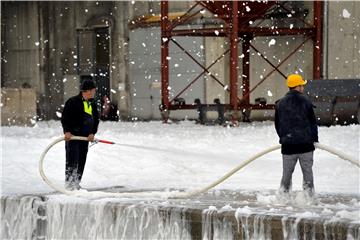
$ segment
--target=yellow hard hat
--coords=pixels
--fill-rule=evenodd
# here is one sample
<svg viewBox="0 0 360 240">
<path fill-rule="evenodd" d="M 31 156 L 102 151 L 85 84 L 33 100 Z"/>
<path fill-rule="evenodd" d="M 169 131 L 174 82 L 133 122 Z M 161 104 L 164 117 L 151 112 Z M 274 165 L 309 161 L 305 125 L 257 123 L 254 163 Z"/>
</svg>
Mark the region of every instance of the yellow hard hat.
<svg viewBox="0 0 360 240">
<path fill-rule="evenodd" d="M 305 85 L 307 82 L 307 81 L 303 79 L 301 75 L 297 74 L 292 74 L 287 77 L 287 85 L 290 89 L 291 88 L 301 85 Z"/>
</svg>

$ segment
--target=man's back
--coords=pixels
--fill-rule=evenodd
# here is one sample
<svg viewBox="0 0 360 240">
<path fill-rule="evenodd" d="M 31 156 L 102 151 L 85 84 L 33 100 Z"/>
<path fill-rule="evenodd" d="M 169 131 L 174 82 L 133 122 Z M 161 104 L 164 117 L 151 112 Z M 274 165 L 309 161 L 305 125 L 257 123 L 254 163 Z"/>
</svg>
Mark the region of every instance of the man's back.
<svg viewBox="0 0 360 240">
<path fill-rule="evenodd" d="M 311 144 L 317 140 L 317 130 L 316 121 L 313 109 L 313 106 L 311 102 L 299 92 L 295 90 L 290 90 L 285 96 L 276 103 L 275 114 L 275 126 L 280 139 L 280 144 Z"/>
</svg>

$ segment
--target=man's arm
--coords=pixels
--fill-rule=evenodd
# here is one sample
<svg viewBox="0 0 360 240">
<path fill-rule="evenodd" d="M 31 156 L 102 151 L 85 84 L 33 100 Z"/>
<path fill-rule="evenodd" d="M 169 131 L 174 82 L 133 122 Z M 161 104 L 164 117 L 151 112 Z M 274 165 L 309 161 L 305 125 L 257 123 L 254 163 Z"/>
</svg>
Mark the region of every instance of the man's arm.
<svg viewBox="0 0 360 240">
<path fill-rule="evenodd" d="M 70 118 L 72 114 L 71 113 L 71 104 L 69 99 L 65 104 L 64 108 L 62 113 L 61 122 L 63 129 L 63 131 L 64 133 L 72 131 L 71 130 L 71 120 Z"/>
<path fill-rule="evenodd" d="M 65 104 L 62 115 L 61 121 L 63 129 L 65 141 L 69 141 L 73 135 L 72 134 L 71 132 L 72 128 L 72 121 L 71 117 L 73 117 L 72 108 L 74 107 L 70 99 Z"/>
</svg>

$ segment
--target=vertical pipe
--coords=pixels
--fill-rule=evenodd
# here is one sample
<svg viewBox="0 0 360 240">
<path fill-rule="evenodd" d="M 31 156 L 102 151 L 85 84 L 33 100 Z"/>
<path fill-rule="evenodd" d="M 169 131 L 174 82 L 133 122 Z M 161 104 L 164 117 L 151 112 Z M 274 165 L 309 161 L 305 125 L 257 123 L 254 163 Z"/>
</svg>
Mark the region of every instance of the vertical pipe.
<svg viewBox="0 0 360 240">
<path fill-rule="evenodd" d="M 230 30 L 231 31 L 230 36 L 230 47 L 231 51 L 230 52 L 230 103 L 232 110 L 237 111 L 238 105 L 237 95 L 238 85 L 238 47 L 237 39 L 238 35 L 238 2 L 233 0 L 232 5 L 232 20 Z"/>
<path fill-rule="evenodd" d="M 248 36 L 244 36 L 244 40 L 242 44 L 242 52 L 244 56 L 242 64 L 243 66 L 242 84 L 243 88 L 243 96 L 245 96 L 243 99 L 245 104 L 249 104 L 250 102 L 250 95 L 249 91 L 250 87 L 250 41 L 251 38 Z"/>
<path fill-rule="evenodd" d="M 324 79 L 328 79 L 329 78 L 328 73 L 328 34 L 329 16 L 329 3 L 328 1 L 324 1 L 323 10 L 323 39 L 323 62 L 322 67 L 323 73 L 323 77 Z"/>
<path fill-rule="evenodd" d="M 161 84 L 162 103 L 161 108 L 163 120 L 165 122 L 167 122 L 169 114 L 168 115 L 169 107 L 169 92 L 168 88 L 169 84 L 169 64 L 168 60 L 169 52 L 169 35 L 167 30 L 169 21 L 168 20 L 168 1 L 166 0 L 162 0 L 161 3 L 161 40 L 160 38 L 161 44 L 161 80 L 162 86 Z"/>
<path fill-rule="evenodd" d="M 321 67 L 322 47 L 322 1 L 314 1 L 314 19 L 315 35 L 313 51 L 313 79 L 321 79 Z"/>
</svg>

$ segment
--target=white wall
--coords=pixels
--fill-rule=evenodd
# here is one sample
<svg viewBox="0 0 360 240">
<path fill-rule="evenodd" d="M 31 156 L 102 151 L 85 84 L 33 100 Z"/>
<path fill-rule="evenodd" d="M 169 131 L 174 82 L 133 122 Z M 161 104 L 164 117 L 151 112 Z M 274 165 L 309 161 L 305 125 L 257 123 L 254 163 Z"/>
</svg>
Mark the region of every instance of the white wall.
<svg viewBox="0 0 360 240">
<path fill-rule="evenodd" d="M 328 50 L 328 79 L 339 79 L 360 78 L 360 1 L 340 1 L 342 2 L 329 1 L 329 6 L 328 47 L 325 51 Z M 349 17 L 347 13 L 351 14 Z"/>
<path fill-rule="evenodd" d="M 131 116 L 143 119 L 161 119 L 159 107 L 161 103 L 161 59 L 160 36 L 160 27 L 153 27 L 151 28 L 141 28 L 135 29 L 130 32 L 130 84 L 131 106 Z M 169 98 L 171 99 L 177 95 L 180 91 L 200 73 L 202 69 L 171 41 L 169 47 Z M 204 64 L 204 47 L 203 38 L 192 38 L 178 37 L 174 39 L 202 64 Z M 204 79 L 202 76 L 178 98 L 184 98 L 187 104 L 192 104 L 197 97 L 204 103 Z M 182 119 L 187 118 L 197 118 L 197 113 L 193 110 L 171 111 L 170 117 Z"/>
</svg>

